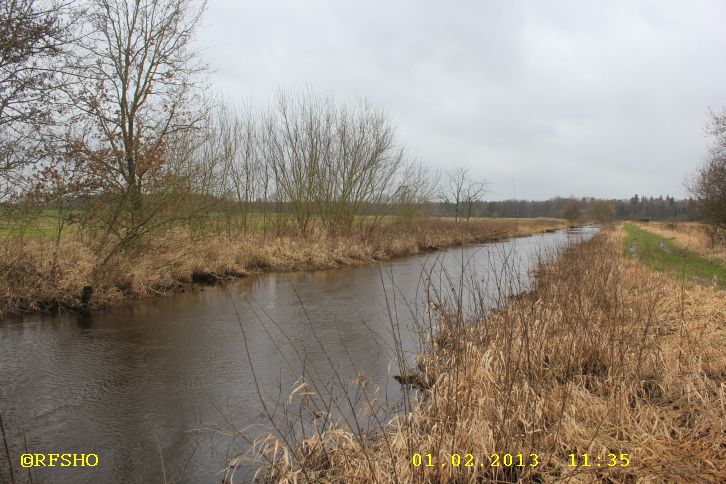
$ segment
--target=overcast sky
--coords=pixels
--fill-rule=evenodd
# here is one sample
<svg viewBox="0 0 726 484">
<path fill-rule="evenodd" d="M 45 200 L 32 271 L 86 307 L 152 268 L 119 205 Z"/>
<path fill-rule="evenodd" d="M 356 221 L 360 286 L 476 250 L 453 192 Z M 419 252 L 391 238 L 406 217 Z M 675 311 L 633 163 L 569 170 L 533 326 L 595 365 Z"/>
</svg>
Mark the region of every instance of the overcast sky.
<svg viewBox="0 0 726 484">
<path fill-rule="evenodd" d="M 264 108 L 278 89 L 299 89 L 309 85 L 342 101 L 363 97 L 385 108 L 408 152 L 432 168 L 468 167 L 475 176 L 490 181 L 490 199 L 518 198 L 541 199 L 567 195 L 626 198 L 635 194 L 684 196 L 683 179 L 703 159 L 708 139 L 704 132 L 709 110 L 726 106 L 726 0 L 582 1 L 452 1 L 390 0 L 340 1 L 211 0 L 197 40 L 212 71 L 212 80 L 228 97 Z"/>
</svg>

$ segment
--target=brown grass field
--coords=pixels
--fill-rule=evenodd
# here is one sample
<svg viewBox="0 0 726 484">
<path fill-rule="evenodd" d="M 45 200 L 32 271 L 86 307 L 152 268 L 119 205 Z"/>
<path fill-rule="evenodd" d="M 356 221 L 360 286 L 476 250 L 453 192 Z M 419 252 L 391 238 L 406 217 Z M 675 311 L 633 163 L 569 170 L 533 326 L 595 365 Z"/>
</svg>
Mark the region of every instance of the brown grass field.
<svg viewBox="0 0 726 484">
<path fill-rule="evenodd" d="M 370 236 L 320 234 L 307 237 L 291 235 L 276 237 L 255 232 L 241 235 L 215 232 L 211 235 L 192 235 L 189 231 L 180 229 L 171 230 L 117 256 L 100 271 L 98 256 L 72 232 L 68 230 L 57 248 L 52 237 L 19 238 L 7 237 L 0 245 L 0 317 L 10 314 L 80 308 L 83 288 L 87 286 L 94 288 L 88 309 L 118 305 L 135 299 L 168 293 L 194 282 L 211 282 L 245 276 L 266 271 L 294 271 L 330 268 L 368 263 L 466 243 L 481 242 L 534 234 L 565 227 L 566 221 L 555 219 L 476 219 L 464 224 L 455 224 L 451 219 L 429 218 L 407 223 L 397 223 L 391 219 Z"/>
<path fill-rule="evenodd" d="M 651 271 L 636 260 L 624 257 L 622 228 L 610 228 L 586 243 L 568 249 L 556 262 L 540 269 L 535 291 L 472 323 L 462 321 L 451 304 L 437 307 L 434 328 L 418 360 L 416 381 L 419 388 L 410 412 L 403 412 L 370 431 L 361 432 L 337 419 L 312 419 L 297 441 L 284 433 L 258 439 L 251 451 L 264 464 L 257 476 L 260 480 L 276 482 L 431 482 L 726 482 L 726 298 L 722 291 L 685 282 Z M 290 407 L 326 410 L 325 397 L 303 384 L 290 397 Z M 370 401 L 361 405 L 356 421 L 370 421 L 376 404 Z M 503 454 L 513 454 L 513 465 L 504 465 Z M 412 460 L 415 453 L 422 456 L 419 466 Z M 583 466 L 582 454 L 589 454 L 588 466 Z M 576 454 L 577 466 L 572 466 L 570 454 Z"/>
</svg>

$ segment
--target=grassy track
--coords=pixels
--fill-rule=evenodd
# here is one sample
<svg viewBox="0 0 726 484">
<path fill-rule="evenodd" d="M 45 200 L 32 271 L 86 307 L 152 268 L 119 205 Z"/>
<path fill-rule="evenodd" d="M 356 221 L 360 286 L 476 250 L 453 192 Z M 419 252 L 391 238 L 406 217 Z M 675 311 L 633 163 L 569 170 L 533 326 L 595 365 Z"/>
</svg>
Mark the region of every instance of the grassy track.
<svg viewBox="0 0 726 484">
<path fill-rule="evenodd" d="M 631 224 L 625 224 L 625 250 L 627 254 L 637 257 L 654 270 L 671 273 L 678 279 L 684 279 L 693 280 L 700 283 L 710 283 L 714 280 L 720 287 L 726 287 L 726 267 L 683 248 L 675 244 L 672 238 L 666 238 Z"/>
</svg>

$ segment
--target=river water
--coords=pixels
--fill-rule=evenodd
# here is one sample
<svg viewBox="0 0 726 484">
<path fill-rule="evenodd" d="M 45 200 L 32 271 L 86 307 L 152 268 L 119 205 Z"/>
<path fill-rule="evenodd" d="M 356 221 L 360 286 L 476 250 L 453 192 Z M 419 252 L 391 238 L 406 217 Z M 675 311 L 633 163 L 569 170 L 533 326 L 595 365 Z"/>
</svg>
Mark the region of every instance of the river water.
<svg viewBox="0 0 726 484">
<path fill-rule="evenodd" d="M 394 355 L 391 321 L 397 322 L 404 350 L 415 351 L 417 338 L 410 321 L 423 318 L 426 286 L 442 294 L 475 285 L 484 289 L 487 306 L 501 303 L 503 295 L 495 287 L 517 292 L 528 289 L 530 271 L 545 254 L 564 244 L 594 236 L 597 226 L 442 251 L 374 265 L 326 271 L 261 275 L 225 285 L 190 289 L 186 292 L 87 315 L 32 316 L 0 322 L 0 410 L 17 483 L 28 481 L 28 470 L 20 467 L 20 453 L 82 453 L 99 455 L 96 467 L 32 468 L 33 482 L 178 482 L 221 482 L 227 461 L 249 448 L 246 439 L 267 431 L 255 380 L 268 403 L 285 399 L 304 370 L 318 369 L 318 378 L 334 383 L 336 373 L 347 379 L 363 370 L 370 386 L 379 386 L 382 400 L 401 406 L 400 385 L 391 378 Z M 9 482 L 9 465 L 0 447 L 0 482 Z M 236 482 L 247 480 L 253 467 L 248 463 L 238 472 Z"/>
</svg>

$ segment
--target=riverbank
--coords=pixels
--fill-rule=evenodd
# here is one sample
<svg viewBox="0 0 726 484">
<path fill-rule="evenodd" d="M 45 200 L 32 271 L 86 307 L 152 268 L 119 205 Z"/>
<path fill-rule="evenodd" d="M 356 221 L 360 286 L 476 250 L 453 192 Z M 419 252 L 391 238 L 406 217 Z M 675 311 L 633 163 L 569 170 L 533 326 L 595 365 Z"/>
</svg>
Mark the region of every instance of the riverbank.
<svg viewBox="0 0 726 484">
<path fill-rule="evenodd" d="M 307 237 L 288 235 L 276 237 L 259 233 L 199 235 L 183 230 L 170 231 L 149 241 L 133 250 L 120 254 L 100 270 L 100 259 L 80 237 L 66 236 L 57 244 L 51 239 L 7 239 L 0 247 L 0 316 L 24 313 L 89 310 L 118 305 L 142 298 L 161 295 L 182 290 L 192 284 L 210 283 L 248 276 L 262 272 L 280 272 L 323 269 L 364 264 L 464 244 L 485 242 L 546 232 L 567 227 L 566 221 L 555 219 L 478 219 L 458 225 L 449 219 L 431 218 L 407 223 L 388 222 L 371 234 L 318 234 Z"/>
<path fill-rule="evenodd" d="M 534 294 L 512 299 L 506 307 L 471 325 L 463 322 L 455 310 L 442 306 L 435 308 L 435 333 L 419 358 L 416 384 L 421 389 L 411 411 L 379 426 L 376 437 L 337 422 L 313 420 L 295 447 L 277 435 L 258 440 L 253 450 L 266 465 L 257 477 L 269 481 L 386 482 L 552 481 L 566 479 L 581 482 L 644 480 L 658 482 L 722 482 L 725 478 L 723 436 L 726 429 L 726 327 L 726 303 L 721 292 L 655 272 L 623 253 L 624 233 L 620 226 L 568 250 L 554 263 L 540 269 Z M 304 389 L 289 396 L 293 405 L 317 398 Z M 370 419 L 371 408 L 360 408 L 361 420 Z"/>
</svg>

